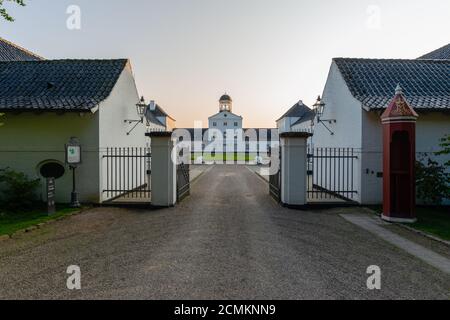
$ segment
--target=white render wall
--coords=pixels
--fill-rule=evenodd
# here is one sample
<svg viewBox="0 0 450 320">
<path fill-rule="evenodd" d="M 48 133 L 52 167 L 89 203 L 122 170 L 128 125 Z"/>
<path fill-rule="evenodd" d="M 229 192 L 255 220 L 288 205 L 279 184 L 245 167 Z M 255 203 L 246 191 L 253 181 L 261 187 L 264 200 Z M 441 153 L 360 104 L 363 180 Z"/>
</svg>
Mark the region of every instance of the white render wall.
<svg viewBox="0 0 450 320">
<path fill-rule="evenodd" d="M 65 165 L 65 145 L 72 136 L 78 137 L 82 145 L 82 163 L 77 170 L 77 184 L 81 202 L 99 202 L 99 196 L 98 191 L 99 187 L 98 134 L 98 114 L 87 113 L 83 114 L 73 113 L 66 113 L 62 114 L 50 113 L 37 114 L 28 112 L 17 114 L 8 113 L 1 119 L 5 124 L 0 129 L 0 167 L 7 167 L 26 174 L 32 179 L 41 179 L 41 187 L 38 194 L 42 200 L 46 201 L 45 180 L 39 175 L 39 169 L 41 162 L 49 160 L 55 160 L 64 166 L 66 170 L 65 175 L 56 181 L 56 201 L 62 203 L 69 203 L 72 189 L 72 175 L 69 167 Z"/>
<path fill-rule="evenodd" d="M 101 166 L 99 178 L 101 182 L 99 186 L 99 191 L 102 201 L 108 200 L 103 190 L 107 187 L 106 163 L 103 157 L 106 153 L 107 148 L 115 147 L 136 148 L 146 147 L 148 142 L 145 136 L 146 130 L 146 124 L 139 124 L 128 136 L 127 134 L 135 124 L 129 124 L 124 122 L 125 119 L 134 120 L 138 119 L 136 105 L 139 100 L 139 96 L 132 72 L 131 67 L 128 63 L 119 78 L 109 97 L 100 104 L 98 110 L 100 122 L 99 123 L 99 137 L 100 157 L 99 161 Z M 138 187 L 136 180 L 136 185 L 131 187 Z M 143 176 L 142 181 L 147 177 Z"/>
<path fill-rule="evenodd" d="M 243 126 L 243 118 L 232 113 L 225 111 L 227 112 L 221 112 L 209 118 L 209 129 L 215 129 L 221 131 L 223 135 L 228 130 L 242 130 Z M 237 122 L 237 126 L 234 125 L 235 122 Z M 216 126 L 212 125 L 216 122 Z M 227 126 L 225 126 L 225 123 L 227 123 Z"/>
<path fill-rule="evenodd" d="M 334 132 L 334 136 L 326 129 L 322 123 L 315 123 L 314 128 L 314 135 L 311 141 L 314 148 L 354 148 L 359 158 L 354 161 L 353 173 L 354 175 L 354 189 L 359 190 L 358 194 L 352 199 L 360 203 L 361 199 L 361 154 L 360 154 L 362 142 L 362 116 L 363 110 L 360 102 L 353 97 L 335 63 L 333 61 L 322 97 L 326 105 L 322 119 L 333 119 L 337 122 L 331 124 L 327 122 L 326 125 Z M 326 188 L 330 186 L 323 185 Z"/>
<path fill-rule="evenodd" d="M 299 117 L 285 117 L 277 121 L 277 127 L 279 131 L 280 134 L 286 132 L 290 132 L 292 129 L 292 125 L 300 119 Z"/>
</svg>

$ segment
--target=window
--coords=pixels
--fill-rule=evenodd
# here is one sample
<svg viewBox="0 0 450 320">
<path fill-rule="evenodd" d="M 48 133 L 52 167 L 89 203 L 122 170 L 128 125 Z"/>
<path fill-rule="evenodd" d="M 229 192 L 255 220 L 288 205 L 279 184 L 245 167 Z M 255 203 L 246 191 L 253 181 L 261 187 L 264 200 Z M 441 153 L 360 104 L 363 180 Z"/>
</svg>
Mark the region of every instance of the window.
<svg viewBox="0 0 450 320">
<path fill-rule="evenodd" d="M 217 125 L 217 123 L 215 122 L 213 122 L 213 127 L 216 127 Z"/>
<path fill-rule="evenodd" d="M 224 125 L 225 127 L 229 125 L 228 124 L 227 122 L 224 122 Z"/>
<path fill-rule="evenodd" d="M 235 122 L 234 125 L 236 127 L 238 127 L 238 122 Z"/>
<path fill-rule="evenodd" d="M 58 162 L 52 160 L 48 160 L 50 161 L 44 162 L 41 166 L 40 164 L 39 171 L 40 175 L 45 178 L 53 178 L 58 179 L 62 177 L 65 173 L 65 169 L 63 165 L 62 165 Z"/>
</svg>

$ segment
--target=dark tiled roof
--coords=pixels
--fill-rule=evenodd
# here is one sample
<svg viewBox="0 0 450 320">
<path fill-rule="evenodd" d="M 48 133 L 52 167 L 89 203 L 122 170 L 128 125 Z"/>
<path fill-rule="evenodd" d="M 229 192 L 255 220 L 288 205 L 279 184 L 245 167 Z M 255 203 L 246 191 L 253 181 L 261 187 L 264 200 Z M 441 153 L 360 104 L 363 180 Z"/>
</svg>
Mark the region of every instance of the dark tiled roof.
<svg viewBox="0 0 450 320">
<path fill-rule="evenodd" d="M 164 124 L 163 124 L 158 120 L 156 114 L 155 116 L 155 111 L 151 111 L 148 107 L 147 110 L 145 114 L 145 116 L 148 122 L 159 126 L 164 126 Z"/>
<path fill-rule="evenodd" d="M 173 118 L 165 112 L 165 110 L 157 104 L 155 106 L 155 110 L 151 111 L 155 117 L 167 117 L 175 121 L 175 119 Z M 150 104 L 149 107 L 150 109 Z"/>
<path fill-rule="evenodd" d="M 0 61 L 36 61 L 43 60 L 43 58 L 21 47 L 2 38 L 0 38 Z"/>
<path fill-rule="evenodd" d="M 306 116 L 310 116 L 314 112 L 301 101 L 297 103 L 292 107 L 279 119 L 277 121 L 281 120 L 281 119 L 289 117 L 294 118 L 302 118 Z"/>
<path fill-rule="evenodd" d="M 383 109 L 387 107 L 389 103 L 395 95 L 395 88 L 399 83 L 403 87 L 406 97 L 413 108 L 426 110 L 445 109 L 450 109 L 450 60 L 409 60 L 387 59 L 365 59 L 343 58 L 332 59 L 337 65 L 345 80 L 353 96 L 360 101 L 366 107 L 373 109 Z"/>
<path fill-rule="evenodd" d="M 450 44 L 447 44 L 447 45 L 443 47 L 433 51 L 425 55 L 418 58 L 419 59 L 450 59 Z"/>
<path fill-rule="evenodd" d="M 54 111 L 89 111 L 109 96 L 121 73 L 129 60 L 122 59 L 120 60 L 52 60 L 20 62 L 0 62 L 0 110 L 4 111 L 21 110 L 37 111 L 41 110 Z"/>
<path fill-rule="evenodd" d="M 315 119 L 316 115 L 314 111 L 310 110 L 310 111 L 298 120 L 293 124 L 290 126 L 292 127 L 300 124 L 306 122 L 311 121 Z"/>
</svg>

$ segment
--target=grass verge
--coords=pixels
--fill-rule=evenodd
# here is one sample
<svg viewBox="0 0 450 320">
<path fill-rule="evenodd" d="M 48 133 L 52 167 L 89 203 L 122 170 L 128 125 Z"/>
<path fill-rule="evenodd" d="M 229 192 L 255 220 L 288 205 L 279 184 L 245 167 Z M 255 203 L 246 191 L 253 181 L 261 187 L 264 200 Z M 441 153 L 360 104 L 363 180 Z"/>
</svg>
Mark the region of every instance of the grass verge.
<svg viewBox="0 0 450 320">
<path fill-rule="evenodd" d="M 76 209 L 70 208 L 66 206 L 58 206 L 55 214 L 50 216 L 46 212 L 46 208 L 40 208 L 29 212 L 9 213 L 0 213 L 0 236 L 5 235 L 11 235 L 18 231 L 49 221 L 57 219 L 75 212 L 79 211 L 81 209 Z"/>
<path fill-rule="evenodd" d="M 416 214 L 418 221 L 413 224 L 408 224 L 406 225 L 415 229 L 438 237 L 444 240 L 450 241 L 450 207 L 440 206 L 438 207 L 416 207 Z M 382 214 L 382 208 L 378 206 L 373 206 L 369 208 L 379 213 Z"/>
</svg>

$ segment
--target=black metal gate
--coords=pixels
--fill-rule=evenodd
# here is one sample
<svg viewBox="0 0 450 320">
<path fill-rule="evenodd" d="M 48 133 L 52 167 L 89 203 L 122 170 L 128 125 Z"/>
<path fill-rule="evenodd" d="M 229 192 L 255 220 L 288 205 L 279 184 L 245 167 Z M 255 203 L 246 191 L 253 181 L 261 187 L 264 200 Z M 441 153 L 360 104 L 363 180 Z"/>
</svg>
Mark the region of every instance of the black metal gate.
<svg viewBox="0 0 450 320">
<path fill-rule="evenodd" d="M 104 202 L 123 201 L 140 201 L 149 202 L 151 194 L 151 148 L 138 148 L 130 147 L 128 148 L 107 148 L 103 158 L 102 171 L 103 169 L 103 196 Z"/>
<path fill-rule="evenodd" d="M 190 194 L 190 166 L 191 165 L 182 163 L 178 165 L 177 166 L 177 201 L 181 201 L 182 200 Z"/>
<path fill-rule="evenodd" d="M 323 201 L 327 202 L 334 201 L 355 201 L 358 193 L 356 189 L 355 176 L 355 161 L 358 157 L 353 148 L 316 148 L 308 147 L 308 184 L 307 189 L 309 201 Z"/>
<path fill-rule="evenodd" d="M 276 174 L 270 176 L 269 178 L 269 182 L 270 194 L 277 202 L 281 202 L 281 163 L 281 150 L 279 150 L 279 160 L 280 158 L 279 165 L 279 169 Z"/>
</svg>

